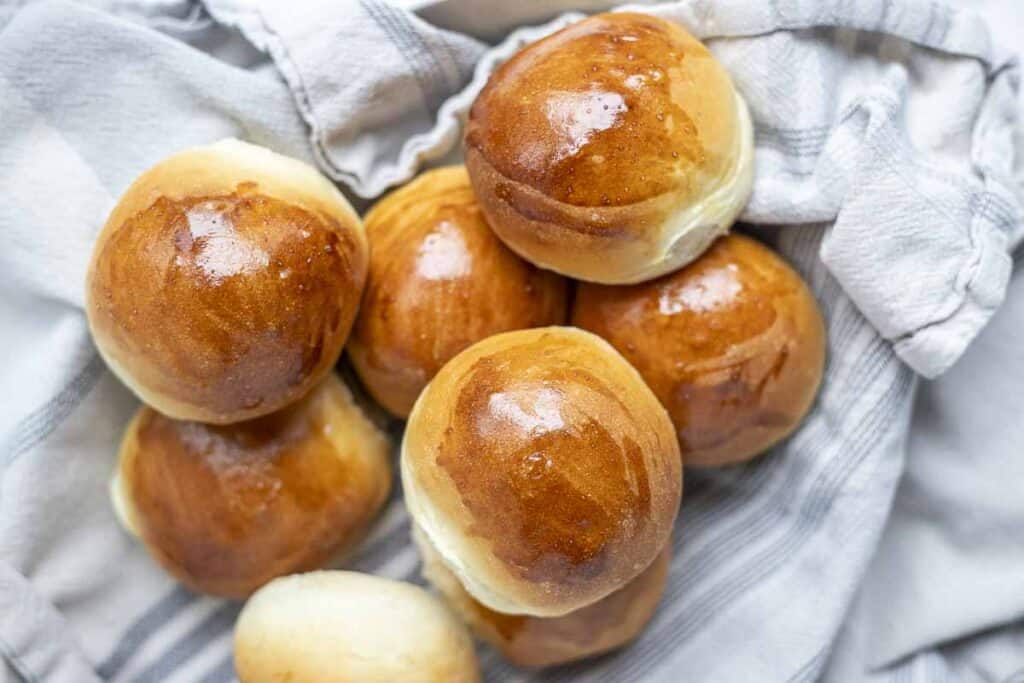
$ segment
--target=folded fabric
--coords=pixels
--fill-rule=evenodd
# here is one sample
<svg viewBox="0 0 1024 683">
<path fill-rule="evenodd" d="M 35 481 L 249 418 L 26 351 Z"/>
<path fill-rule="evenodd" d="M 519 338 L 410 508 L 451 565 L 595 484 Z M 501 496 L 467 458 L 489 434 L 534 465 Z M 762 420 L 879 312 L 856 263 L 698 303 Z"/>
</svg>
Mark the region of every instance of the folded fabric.
<svg viewBox="0 0 1024 683">
<path fill-rule="evenodd" d="M 949 369 L 1001 303 L 1010 274 L 1009 247 L 1019 239 L 1021 207 L 1012 176 L 1018 71 L 1011 55 L 998 50 L 977 16 L 920 0 L 825 1 L 695 0 L 639 8 L 685 24 L 712 47 L 750 103 L 757 127 L 756 189 L 743 219 L 805 275 L 827 316 L 830 356 L 821 396 L 803 427 L 772 454 L 745 467 L 692 473 L 677 528 L 669 586 L 658 614 L 639 641 L 619 654 L 541 674 L 513 670 L 488 651 L 481 652 L 487 680 L 876 680 L 914 676 L 984 677 L 940 652 L 901 660 L 956 628 L 949 618 L 940 633 L 915 633 L 877 643 L 863 633 L 871 620 L 846 621 L 884 528 L 904 463 L 917 374 L 931 377 Z M 235 135 L 314 162 L 358 197 L 370 198 L 457 151 L 460 119 L 494 66 L 524 44 L 580 17 L 569 14 L 540 27 L 519 29 L 493 48 L 376 0 L 307 3 L 211 0 L 154 5 L 114 2 L 115 16 L 64 2 L 37 2 L 0 17 L 0 230 L 6 240 L 0 255 L 0 346 L 13 361 L 0 376 L 0 652 L 8 666 L 0 680 L 231 681 L 230 631 L 238 605 L 196 596 L 177 586 L 117 527 L 105 495 L 120 431 L 137 403 L 104 368 L 91 345 L 81 308 L 84 273 L 94 237 L 115 198 L 137 173 L 161 157 L 187 145 Z M 399 494 L 352 562 L 355 569 L 421 582 Z M 972 615 L 972 628 L 998 625 L 1024 608 L 1024 595 L 1004 596 L 997 611 Z M 445 2 L 446 10 L 486 17 L 489 8 L 507 2 Z M 985 586 L 961 588 L 960 604 L 995 607 L 976 598 Z M 885 609 L 861 600 L 857 614 Z"/>
<path fill-rule="evenodd" d="M 357 1 L 313 0 L 303 3 L 302 11 L 276 0 L 214 1 L 205 4 L 217 20 L 239 29 L 256 46 L 270 53 L 295 94 L 296 103 L 309 126 L 311 144 L 323 170 L 361 197 L 373 198 L 392 186 L 410 179 L 422 163 L 435 160 L 455 146 L 460 132 L 455 115 L 465 110 L 464 99 L 446 103 L 446 99 L 465 84 L 484 51 L 484 44 L 466 36 L 436 29 L 415 16 L 376 0 Z"/>
</svg>

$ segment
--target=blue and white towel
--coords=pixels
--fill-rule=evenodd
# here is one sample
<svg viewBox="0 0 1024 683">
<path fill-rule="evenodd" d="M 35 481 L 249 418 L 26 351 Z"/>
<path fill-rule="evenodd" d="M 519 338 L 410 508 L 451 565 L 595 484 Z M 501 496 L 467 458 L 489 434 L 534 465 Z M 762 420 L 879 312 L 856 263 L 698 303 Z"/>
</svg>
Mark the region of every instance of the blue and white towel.
<svg viewBox="0 0 1024 683">
<path fill-rule="evenodd" d="M 636 644 L 612 656 L 539 674 L 513 669 L 482 649 L 487 681 L 1004 681 L 1024 668 L 1024 408 L 1024 273 L 1013 273 L 1011 255 L 1023 236 L 1019 75 L 1015 54 L 1000 48 L 980 16 L 927 0 L 685 0 L 642 8 L 678 21 L 708 41 L 750 103 L 757 126 L 756 182 L 745 228 L 775 244 L 807 278 L 826 313 L 830 356 L 821 397 L 801 430 L 769 456 L 744 467 L 690 474 L 675 539 L 669 588 L 654 621 Z M 545 20 L 543 3 L 466 0 L 421 3 L 421 16 L 378 0 L 184 0 L 6 1 L 0 9 L 0 510 L 0 682 L 231 681 L 230 635 L 238 604 L 195 596 L 171 581 L 117 525 L 105 496 L 119 437 L 137 402 L 106 370 L 91 343 L 82 309 L 84 275 L 94 237 L 117 197 L 140 171 L 179 148 L 234 135 L 316 163 L 359 203 L 410 177 L 425 165 L 457 158 L 461 118 L 491 69 L 519 46 L 580 17 L 568 15 L 487 44 L 512 25 Z M 421 582 L 399 494 L 354 559 L 352 568 Z M 989 0 L 977 6 L 1001 18 L 993 33 L 1020 41 L 1024 12 L 1017 0 Z M 589 11 L 606 3 L 582 0 L 574 5 Z"/>
</svg>

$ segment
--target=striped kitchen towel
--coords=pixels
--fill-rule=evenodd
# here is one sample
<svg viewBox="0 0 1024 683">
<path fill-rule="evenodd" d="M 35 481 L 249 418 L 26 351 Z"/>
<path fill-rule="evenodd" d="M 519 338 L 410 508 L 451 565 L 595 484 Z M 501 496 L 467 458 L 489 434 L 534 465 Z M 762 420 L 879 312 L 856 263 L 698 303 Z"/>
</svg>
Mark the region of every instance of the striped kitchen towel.
<svg viewBox="0 0 1024 683">
<path fill-rule="evenodd" d="M 686 0 L 641 8 L 681 22 L 710 44 L 750 103 L 757 127 L 756 182 L 743 227 L 775 245 L 806 277 L 822 306 L 828 326 L 829 359 L 821 396 L 801 429 L 767 457 L 743 467 L 690 473 L 676 534 L 669 585 L 658 613 L 639 641 L 622 652 L 544 673 L 518 671 L 481 649 L 487 681 L 903 681 L 986 680 L 980 670 L 962 664 L 963 645 L 943 647 L 919 632 L 872 645 L 854 632 L 906 617 L 856 601 L 883 533 L 904 466 L 916 387 L 957 361 L 1002 302 L 1011 272 L 1011 250 L 1021 237 L 1020 185 L 1013 173 L 1019 72 L 1013 55 L 998 48 L 978 16 L 926 0 Z M 430 164 L 457 158 L 461 118 L 493 67 L 521 45 L 579 18 L 568 14 L 541 26 L 517 29 L 496 46 L 438 26 L 380 0 L 263 0 L 45 1 L 0 5 L 0 345 L 6 359 L 0 377 L 0 681 L 232 682 L 229 635 L 240 605 L 193 595 L 165 576 L 115 522 L 105 493 L 121 431 L 137 403 L 99 361 L 82 310 L 84 275 L 93 240 L 115 199 L 141 170 L 179 148 L 234 135 L 316 163 L 358 201 L 371 199 Z M 421 583 L 398 486 L 394 497 L 349 567 Z M 945 641 L 987 627 L 989 643 L 1005 638 L 1014 615 L 1024 615 L 1024 592 L 1006 594 L 998 613 L 976 614 L 941 637 Z M 489 7 L 506 20 L 512 10 L 506 0 L 449 0 L 440 4 L 451 19 L 472 14 L 474 25 L 486 25 Z M 988 587 L 963 585 L 948 600 L 989 609 L 978 595 Z M 1024 667 L 1022 655 L 1003 657 L 1002 672 Z M 986 571 L 1019 573 L 1019 565 L 1004 562 Z"/>
</svg>

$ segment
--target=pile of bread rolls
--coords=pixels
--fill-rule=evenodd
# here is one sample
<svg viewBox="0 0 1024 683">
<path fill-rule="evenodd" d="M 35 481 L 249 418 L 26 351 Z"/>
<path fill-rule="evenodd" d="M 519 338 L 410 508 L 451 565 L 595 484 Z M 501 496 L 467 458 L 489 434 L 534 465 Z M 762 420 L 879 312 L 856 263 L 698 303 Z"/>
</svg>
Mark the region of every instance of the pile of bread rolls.
<svg viewBox="0 0 1024 683">
<path fill-rule="evenodd" d="M 723 67 L 683 28 L 648 15 L 620 13 L 592 16 L 523 49 L 494 73 L 468 113 L 464 166 L 430 170 L 379 201 L 361 220 L 336 187 L 308 165 L 233 139 L 184 151 L 145 171 L 121 198 L 97 240 L 87 281 L 87 313 L 96 344 L 111 369 L 144 403 L 126 429 L 110 491 L 117 516 L 166 570 L 194 591 L 249 600 L 236 629 L 236 667 L 242 682 L 474 681 L 480 678 L 468 629 L 520 666 L 552 666 L 608 651 L 635 638 L 655 612 L 669 573 L 672 529 L 681 503 L 683 466 L 719 466 L 750 460 L 793 432 L 813 402 L 823 370 L 825 340 L 821 315 L 805 283 L 782 259 L 753 239 L 728 232 L 751 192 L 753 136 L 748 110 Z M 366 392 L 392 416 L 406 421 L 398 468 L 425 576 L 439 597 L 416 586 L 350 572 L 314 570 L 343 563 L 388 498 L 392 469 L 390 440 L 333 370 L 344 348 Z"/>
</svg>

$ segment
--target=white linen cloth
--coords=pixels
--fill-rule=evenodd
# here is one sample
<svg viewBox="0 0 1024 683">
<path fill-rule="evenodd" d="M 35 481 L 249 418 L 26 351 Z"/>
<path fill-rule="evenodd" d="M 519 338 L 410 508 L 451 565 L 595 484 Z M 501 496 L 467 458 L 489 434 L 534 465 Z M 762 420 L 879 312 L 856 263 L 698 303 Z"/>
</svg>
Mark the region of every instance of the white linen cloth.
<svg viewBox="0 0 1024 683">
<path fill-rule="evenodd" d="M 708 681 L 1002 680 L 1024 666 L 1020 621 L 1024 614 L 1021 472 L 1020 398 L 1024 387 L 1024 283 L 1015 278 L 1012 298 L 958 365 L 932 383 L 958 359 L 1003 301 L 1021 228 L 1018 66 L 975 14 L 922 0 L 691 0 L 641 8 L 681 22 L 710 43 L 751 105 L 757 128 L 757 181 L 744 221 L 801 269 L 822 304 L 829 328 L 829 361 L 822 394 L 802 429 L 772 454 L 748 466 L 689 474 L 668 590 L 659 612 L 640 640 L 618 654 L 540 674 L 515 670 L 482 650 L 487 680 Z M 460 118 L 495 64 L 524 43 L 579 18 L 576 14 L 515 32 L 496 45 L 435 26 L 379 0 L 289 3 L 266 0 L 166 0 L 151 3 L 46 1 L 0 5 L 0 346 L 7 361 L 0 373 L 0 654 L 0 681 L 231 681 L 230 630 L 239 605 L 192 595 L 174 584 L 116 524 L 105 495 L 120 432 L 137 403 L 105 369 L 92 347 L 81 309 L 84 274 L 93 239 L 117 197 L 140 170 L 181 147 L 234 135 L 316 163 L 358 198 L 372 198 L 424 165 L 457 154 Z M 398 494 L 354 560 L 354 568 L 419 582 L 418 561 Z M 439 27 L 477 30 L 506 21 L 517 10 L 497 0 L 447 0 L 423 11 Z M 520 11 L 538 18 L 538 3 L 528 2 Z"/>
</svg>

